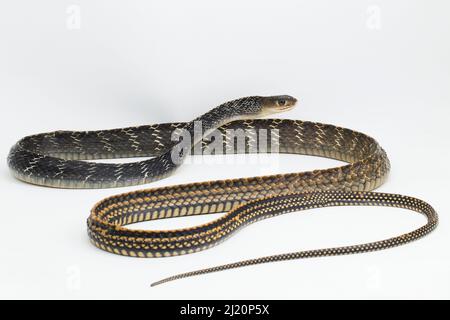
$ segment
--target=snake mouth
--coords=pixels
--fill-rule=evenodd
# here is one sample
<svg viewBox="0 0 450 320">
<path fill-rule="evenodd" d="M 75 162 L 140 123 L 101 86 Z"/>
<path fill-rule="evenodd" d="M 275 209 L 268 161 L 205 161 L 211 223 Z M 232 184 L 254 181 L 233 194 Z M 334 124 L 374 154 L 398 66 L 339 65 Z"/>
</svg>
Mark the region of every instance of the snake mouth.
<svg viewBox="0 0 450 320">
<path fill-rule="evenodd" d="M 278 112 L 282 112 L 290 110 L 294 108 L 295 106 L 295 102 L 291 105 L 289 105 L 276 108 L 280 111 Z"/>
</svg>

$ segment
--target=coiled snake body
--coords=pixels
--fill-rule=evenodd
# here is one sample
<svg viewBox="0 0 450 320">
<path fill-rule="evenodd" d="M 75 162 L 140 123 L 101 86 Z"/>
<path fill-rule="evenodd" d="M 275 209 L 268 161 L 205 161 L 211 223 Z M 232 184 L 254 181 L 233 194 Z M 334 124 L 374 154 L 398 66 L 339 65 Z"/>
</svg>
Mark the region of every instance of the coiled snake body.
<svg viewBox="0 0 450 320">
<path fill-rule="evenodd" d="M 173 132 L 182 130 L 195 137 L 195 124 L 200 123 L 203 134 L 189 143 L 189 147 L 201 146 L 202 151 L 208 150 L 209 136 L 222 137 L 219 147 L 213 152 L 277 152 L 321 156 L 348 162 L 343 166 L 324 170 L 236 179 L 202 182 L 142 190 L 113 196 L 103 200 L 95 205 L 88 220 L 88 234 L 92 243 L 99 248 L 113 253 L 135 257 L 162 257 L 192 253 L 217 245 L 242 227 L 259 220 L 289 212 L 321 207 L 351 205 L 373 205 L 405 208 L 425 214 L 428 223 L 413 231 L 390 239 L 357 245 L 297 252 L 264 257 L 176 275 L 154 283 L 153 285 L 190 276 L 261 263 L 312 257 L 357 253 L 388 248 L 409 242 L 424 236 L 436 227 L 438 220 L 437 214 L 429 204 L 411 197 L 391 194 L 369 192 L 382 184 L 391 168 L 386 153 L 374 139 L 362 133 L 331 125 L 295 120 L 255 119 L 262 116 L 291 109 L 297 100 L 289 96 L 247 97 L 225 103 L 189 123 L 171 123 L 110 130 L 81 132 L 61 131 L 25 137 L 12 148 L 8 158 L 9 167 L 17 178 L 33 184 L 65 188 L 102 188 L 128 186 L 147 183 L 166 177 L 179 166 L 188 153 L 173 141 Z M 127 229 L 125 225 L 138 222 L 158 219 L 222 212 L 227 214 L 211 222 L 196 227 L 163 231 Z M 82 160 L 144 156 L 154 158 L 137 162 L 119 164 L 87 162 Z M 235 149 L 227 133 L 239 130 L 246 132 L 244 147 L 240 150 Z M 262 129 L 275 134 L 270 136 L 257 136 Z M 264 149 L 261 145 L 271 146 Z"/>
</svg>

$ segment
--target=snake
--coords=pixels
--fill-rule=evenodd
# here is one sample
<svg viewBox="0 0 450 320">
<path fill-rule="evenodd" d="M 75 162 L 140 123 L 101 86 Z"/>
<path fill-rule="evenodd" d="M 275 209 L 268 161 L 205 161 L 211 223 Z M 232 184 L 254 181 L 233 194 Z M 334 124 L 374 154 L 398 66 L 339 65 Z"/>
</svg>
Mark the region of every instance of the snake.
<svg viewBox="0 0 450 320">
<path fill-rule="evenodd" d="M 310 171 L 190 183 L 139 190 L 111 196 L 94 205 L 87 220 L 88 236 L 93 245 L 105 251 L 124 256 L 147 258 L 167 257 L 189 254 L 216 246 L 249 224 L 286 213 L 333 206 L 381 206 L 407 209 L 424 215 L 427 222 L 418 228 L 404 234 L 377 241 L 340 247 L 307 250 L 261 257 L 173 275 L 152 283 L 153 286 L 188 277 L 247 266 L 280 261 L 360 253 L 385 249 L 408 243 L 429 234 L 438 225 L 438 215 L 429 203 L 413 197 L 372 191 L 385 182 L 390 170 L 390 163 L 385 151 L 375 139 L 363 133 L 333 125 L 299 120 L 266 118 L 266 116 L 293 109 L 297 102 L 296 98 L 286 95 L 272 96 L 254 96 L 237 99 L 223 103 L 190 122 L 175 122 L 96 131 L 58 131 L 32 135 L 22 138 L 11 148 L 7 161 L 11 172 L 18 179 L 31 184 L 57 188 L 84 189 L 124 187 L 150 183 L 171 175 L 194 150 L 202 154 L 283 153 L 324 157 L 345 162 L 342 166 Z M 215 213 L 223 213 L 220 217 L 198 226 L 167 230 L 130 229 L 126 225 L 153 220 Z M 140 162 L 108 163 L 91 160 L 127 158 L 144 157 Z"/>
</svg>

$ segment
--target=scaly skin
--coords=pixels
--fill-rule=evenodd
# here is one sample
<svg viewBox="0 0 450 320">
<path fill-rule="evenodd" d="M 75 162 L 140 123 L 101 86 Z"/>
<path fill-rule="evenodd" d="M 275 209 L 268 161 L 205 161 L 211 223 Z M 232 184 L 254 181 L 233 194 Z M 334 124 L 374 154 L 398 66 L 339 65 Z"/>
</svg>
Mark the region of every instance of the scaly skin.
<svg viewBox="0 0 450 320">
<path fill-rule="evenodd" d="M 419 238 L 433 230 L 437 224 L 437 215 L 432 207 L 420 200 L 404 196 L 368 192 L 381 185 L 389 174 L 390 164 L 385 152 L 374 139 L 362 133 L 331 125 L 295 120 L 267 119 L 254 119 L 260 116 L 287 110 L 295 106 L 296 100 L 290 96 L 248 97 L 227 102 L 189 123 L 170 123 L 110 130 L 83 132 L 60 131 L 26 137 L 13 146 L 7 162 L 16 177 L 30 183 L 52 187 L 71 188 L 107 188 L 143 184 L 163 178 L 170 174 L 180 165 L 186 154 L 180 157 L 181 161 L 172 160 L 176 145 L 171 139 L 172 131 L 184 129 L 194 137 L 194 121 L 202 121 L 203 141 L 192 140 L 192 148 L 199 142 L 203 151 L 208 148 L 208 136 L 216 128 L 223 141 L 219 148 L 224 153 L 276 152 L 320 156 L 348 162 L 344 166 L 323 170 L 227 180 L 210 181 L 143 190 L 117 195 L 103 200 L 94 206 L 88 219 L 88 232 L 91 242 L 99 248 L 117 254 L 135 257 L 164 257 L 192 253 L 215 246 L 248 224 L 283 213 L 319 207 L 349 205 L 374 205 L 400 207 L 423 213 L 428 219 L 427 224 L 407 234 L 367 244 L 290 253 L 254 259 L 177 275 L 161 280 L 154 285 L 190 276 L 262 263 L 311 257 L 355 253 L 384 249 L 406 243 Z M 127 229 L 125 225 L 142 221 L 220 212 L 227 212 L 224 216 L 206 224 L 195 227 L 168 231 L 136 230 Z M 155 158 L 132 163 L 120 164 L 86 162 L 81 160 L 144 156 Z M 226 132 L 237 129 L 244 130 L 247 136 L 243 149 L 236 151 Z M 266 137 L 258 135 L 262 129 L 269 131 Z M 261 149 L 261 141 L 269 147 Z"/>
</svg>

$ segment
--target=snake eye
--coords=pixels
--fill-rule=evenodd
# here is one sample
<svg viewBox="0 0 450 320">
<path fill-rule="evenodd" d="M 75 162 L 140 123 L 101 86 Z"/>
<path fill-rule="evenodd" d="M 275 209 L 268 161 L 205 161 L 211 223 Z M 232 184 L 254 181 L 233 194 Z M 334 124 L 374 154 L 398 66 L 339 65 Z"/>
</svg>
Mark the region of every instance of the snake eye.
<svg viewBox="0 0 450 320">
<path fill-rule="evenodd" d="M 286 102 L 286 100 L 278 100 L 277 102 L 279 106 L 285 106 Z"/>
</svg>

